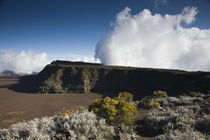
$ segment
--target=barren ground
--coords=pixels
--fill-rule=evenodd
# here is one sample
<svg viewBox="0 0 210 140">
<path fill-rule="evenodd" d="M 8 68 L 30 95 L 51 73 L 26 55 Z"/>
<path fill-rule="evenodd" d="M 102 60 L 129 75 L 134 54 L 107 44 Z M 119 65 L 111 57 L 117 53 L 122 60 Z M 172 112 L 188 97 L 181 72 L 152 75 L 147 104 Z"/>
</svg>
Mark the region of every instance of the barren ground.
<svg viewBox="0 0 210 140">
<path fill-rule="evenodd" d="M 92 101 L 98 98 L 101 98 L 101 95 L 93 93 L 85 94 L 72 93 L 70 94 L 47 94 L 27 93 L 23 93 L 14 91 L 9 88 L 13 85 L 18 83 L 19 79 L 18 77 L 0 77 L 0 128 L 7 128 L 12 124 L 21 121 L 26 120 L 30 120 L 37 117 L 50 116 L 57 114 L 67 109 L 76 109 L 79 105 L 85 106 L 89 105 Z"/>
</svg>

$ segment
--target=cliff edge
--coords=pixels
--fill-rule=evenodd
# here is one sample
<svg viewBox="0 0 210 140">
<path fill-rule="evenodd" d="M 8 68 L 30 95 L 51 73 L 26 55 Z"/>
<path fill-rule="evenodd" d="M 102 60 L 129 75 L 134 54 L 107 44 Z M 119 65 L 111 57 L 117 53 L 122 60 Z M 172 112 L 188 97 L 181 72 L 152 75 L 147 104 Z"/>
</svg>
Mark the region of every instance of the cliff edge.
<svg viewBox="0 0 210 140">
<path fill-rule="evenodd" d="M 39 73 L 38 77 L 39 81 L 38 92 L 45 93 L 69 93 L 74 92 L 85 93 L 94 92 L 98 93 L 102 92 L 117 93 L 121 91 L 127 91 L 138 95 L 142 97 L 158 89 L 164 90 L 168 92 L 173 95 L 191 91 L 198 91 L 206 93 L 210 91 L 210 72 L 191 72 L 176 70 L 161 69 L 145 68 L 127 67 L 113 66 L 104 66 L 100 64 L 86 63 L 80 62 L 58 61 L 54 61 L 48 65 Z"/>
</svg>

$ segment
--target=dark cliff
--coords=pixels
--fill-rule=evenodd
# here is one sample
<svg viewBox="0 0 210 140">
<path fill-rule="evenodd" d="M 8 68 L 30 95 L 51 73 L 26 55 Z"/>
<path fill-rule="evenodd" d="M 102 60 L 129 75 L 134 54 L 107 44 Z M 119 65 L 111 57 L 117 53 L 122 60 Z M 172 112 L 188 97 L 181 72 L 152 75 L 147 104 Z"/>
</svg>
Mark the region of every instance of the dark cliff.
<svg viewBox="0 0 210 140">
<path fill-rule="evenodd" d="M 198 91 L 206 93 L 210 90 L 210 72 L 190 72 L 175 70 L 160 69 L 140 68 L 129 67 L 109 66 L 105 66 L 97 64 L 78 62 L 59 61 L 55 61 L 48 65 L 40 72 L 38 76 L 39 82 L 38 91 L 42 93 L 69 93 L 73 92 L 86 93 L 90 92 L 103 93 L 117 93 L 121 91 L 127 91 L 139 96 L 140 97 L 150 94 L 155 90 L 159 89 L 164 90 L 173 95 L 191 91 Z"/>
</svg>

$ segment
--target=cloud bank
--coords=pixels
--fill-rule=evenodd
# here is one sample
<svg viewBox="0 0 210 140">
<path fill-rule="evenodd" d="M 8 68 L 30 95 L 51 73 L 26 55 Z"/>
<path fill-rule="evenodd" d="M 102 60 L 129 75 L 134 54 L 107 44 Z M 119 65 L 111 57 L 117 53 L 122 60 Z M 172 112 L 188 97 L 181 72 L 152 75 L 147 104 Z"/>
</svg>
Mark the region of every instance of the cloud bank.
<svg viewBox="0 0 210 140">
<path fill-rule="evenodd" d="M 67 53 L 65 54 L 49 54 L 50 61 L 51 60 L 62 60 L 77 61 L 87 62 L 94 63 L 100 63 L 100 60 L 95 58 L 96 57 L 84 55 L 73 54 L 71 53 Z"/>
<path fill-rule="evenodd" d="M 176 15 L 169 15 L 151 14 L 150 10 L 146 9 L 135 15 L 130 14 L 131 9 L 126 7 L 124 10 L 117 14 L 116 20 L 115 22 L 113 31 L 108 35 L 97 43 L 95 53 L 95 57 L 99 59 L 103 64 L 108 65 L 134 66 L 143 67 L 166 68 L 174 69 L 193 70 L 199 70 L 210 71 L 210 29 L 203 30 L 196 27 L 187 28 L 182 25 L 190 24 L 196 20 L 195 16 L 198 12 L 195 7 L 188 7 L 184 8 L 182 12 Z"/>
<path fill-rule="evenodd" d="M 48 64 L 55 60 L 59 60 L 76 61 L 90 62 L 95 63 L 99 63 L 100 61 L 91 56 L 87 56 L 71 54 L 48 54 L 45 52 L 38 52 L 31 50 L 26 50 L 28 51 L 22 50 L 21 52 L 17 53 L 12 50 L 0 50 L 0 72 L 2 72 L 4 70 L 9 70 L 13 71 L 17 73 L 25 73 L 30 74 L 33 72 L 38 72 L 41 70 Z"/>
<path fill-rule="evenodd" d="M 35 71 L 40 71 L 49 61 L 47 57 L 47 53 L 40 53 L 33 51 L 30 50 L 26 51 L 24 50 L 19 53 L 15 53 L 14 51 L 10 50 L 0 50 L 0 71 L 7 70 L 11 70 L 17 73 L 27 73 L 29 74 Z"/>
</svg>

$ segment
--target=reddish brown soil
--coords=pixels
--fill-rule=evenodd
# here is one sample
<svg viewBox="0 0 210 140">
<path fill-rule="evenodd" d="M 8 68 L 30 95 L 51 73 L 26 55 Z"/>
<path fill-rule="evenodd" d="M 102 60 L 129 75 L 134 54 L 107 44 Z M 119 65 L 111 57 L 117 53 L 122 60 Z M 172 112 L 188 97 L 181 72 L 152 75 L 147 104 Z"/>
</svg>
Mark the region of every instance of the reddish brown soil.
<svg viewBox="0 0 210 140">
<path fill-rule="evenodd" d="M 67 109 L 75 109 L 79 107 L 77 106 L 85 106 L 89 105 L 92 101 L 98 98 L 101 98 L 101 95 L 92 93 L 86 94 L 70 93 L 72 94 L 47 94 L 27 93 L 23 93 L 14 91 L 9 88 L 11 86 L 18 83 L 19 78 L 17 77 L 0 77 L 0 128 L 7 128 L 12 124 L 21 121 L 25 120 L 29 120 L 37 117 L 50 116 L 57 114 Z"/>
</svg>

